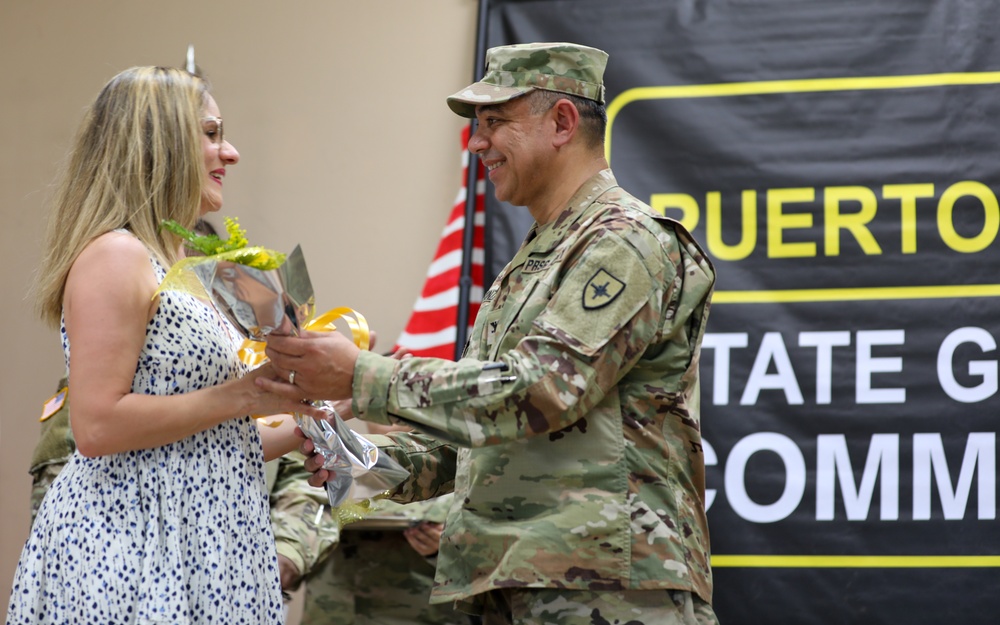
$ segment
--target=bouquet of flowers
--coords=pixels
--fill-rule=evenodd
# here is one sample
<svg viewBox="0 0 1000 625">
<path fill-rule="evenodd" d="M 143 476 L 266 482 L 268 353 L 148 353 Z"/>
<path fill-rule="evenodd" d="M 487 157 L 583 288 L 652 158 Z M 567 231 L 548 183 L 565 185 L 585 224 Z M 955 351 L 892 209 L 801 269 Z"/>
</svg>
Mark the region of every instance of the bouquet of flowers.
<svg viewBox="0 0 1000 625">
<path fill-rule="evenodd" d="M 314 293 L 300 246 L 287 255 L 266 248 L 249 246 L 245 233 L 234 218 L 224 218 L 228 241 L 214 235 L 198 235 L 172 221 L 164 222 L 163 227 L 181 237 L 187 246 L 200 254 L 182 259 L 170 269 L 157 291 L 184 291 L 210 301 L 247 339 L 240 351 L 242 359 L 253 367 L 263 361 L 263 346 L 269 333 L 296 334 L 301 330 L 334 331 L 333 319 L 341 317 L 347 321 L 356 344 L 362 349 L 369 348 L 369 332 L 363 316 L 349 308 L 336 308 L 316 317 Z M 295 414 L 297 424 L 312 441 L 324 460 L 323 468 L 334 472 L 336 477 L 325 485 L 332 507 L 358 504 L 365 505 L 403 481 L 410 473 L 391 458 L 379 452 L 378 447 L 346 425 L 330 401 L 312 402 L 329 416 L 323 420 Z"/>
</svg>

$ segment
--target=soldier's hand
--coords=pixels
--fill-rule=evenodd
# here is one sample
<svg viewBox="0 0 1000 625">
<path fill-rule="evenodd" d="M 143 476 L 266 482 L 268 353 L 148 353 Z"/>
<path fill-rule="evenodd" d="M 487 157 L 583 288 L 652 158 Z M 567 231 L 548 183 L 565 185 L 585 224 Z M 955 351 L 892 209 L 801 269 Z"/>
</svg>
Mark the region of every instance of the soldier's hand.
<svg viewBox="0 0 1000 625">
<path fill-rule="evenodd" d="M 310 485 L 319 488 L 325 487 L 325 483 L 334 477 L 334 473 L 322 468 L 324 461 L 324 457 L 315 450 L 315 446 L 312 440 L 307 438 L 299 445 L 299 450 L 305 457 L 304 468 L 312 474 L 307 480 Z"/>
<path fill-rule="evenodd" d="M 278 557 L 280 581 L 282 590 L 291 591 L 297 587 L 301 579 L 301 573 L 298 568 L 290 559 L 283 555 L 279 554 Z"/>
<path fill-rule="evenodd" d="M 276 378 L 258 378 L 257 385 L 269 392 L 292 399 L 350 399 L 352 392 L 354 366 L 360 350 L 353 342 L 338 332 L 305 332 L 298 336 L 269 335 L 266 352 L 273 368 L 277 373 Z"/>
<path fill-rule="evenodd" d="M 429 557 L 434 555 L 438 552 L 444 525 L 440 523 L 428 522 L 424 521 L 413 527 L 404 530 L 404 536 L 416 552 L 425 557 Z"/>
</svg>

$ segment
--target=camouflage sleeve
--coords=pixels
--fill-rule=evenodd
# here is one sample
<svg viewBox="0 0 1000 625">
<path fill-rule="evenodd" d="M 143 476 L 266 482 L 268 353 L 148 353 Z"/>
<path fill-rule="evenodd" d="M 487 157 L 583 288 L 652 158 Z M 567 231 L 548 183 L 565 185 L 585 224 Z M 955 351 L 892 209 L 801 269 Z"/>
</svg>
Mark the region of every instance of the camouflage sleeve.
<svg viewBox="0 0 1000 625">
<path fill-rule="evenodd" d="M 329 512 L 326 490 L 309 486 L 307 479 L 310 475 L 303 466 L 303 457 L 297 453 L 291 453 L 281 458 L 275 485 L 270 495 L 271 511 L 270 515 L 278 554 L 288 557 L 298 568 L 303 575 L 309 574 L 320 562 L 326 558 L 339 541 L 340 529 Z"/>
<path fill-rule="evenodd" d="M 416 357 L 398 361 L 363 352 L 354 369 L 354 414 L 366 420 L 409 425 L 449 443 L 463 447 L 479 447 L 561 430 L 574 424 L 598 403 L 663 332 L 664 306 L 679 273 L 680 251 L 674 263 L 666 262 L 663 254 L 645 253 L 642 247 L 618 233 L 595 229 L 583 252 L 566 262 L 556 284 L 537 284 L 518 306 L 518 318 L 502 320 L 501 325 L 511 324 L 510 334 L 517 344 L 500 345 L 496 364 L 465 358 L 456 362 Z M 609 304 L 588 307 L 587 291 L 596 277 L 613 273 L 615 291 Z M 659 244 L 651 235 L 641 238 L 646 249 Z"/>
<path fill-rule="evenodd" d="M 426 500 L 452 492 L 454 488 L 454 479 L 457 462 L 457 451 L 455 447 L 445 444 L 430 436 L 416 432 L 393 432 L 386 435 L 371 435 L 367 437 L 385 453 L 392 457 L 408 470 L 410 475 L 391 495 L 392 500 L 401 503 L 407 503 Z"/>
</svg>

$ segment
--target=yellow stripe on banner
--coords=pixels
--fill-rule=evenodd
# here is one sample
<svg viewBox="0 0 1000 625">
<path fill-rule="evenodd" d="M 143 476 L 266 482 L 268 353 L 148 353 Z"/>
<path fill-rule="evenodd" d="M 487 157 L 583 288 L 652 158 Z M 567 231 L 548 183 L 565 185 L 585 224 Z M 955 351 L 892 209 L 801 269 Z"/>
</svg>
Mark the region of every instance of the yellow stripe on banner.
<svg viewBox="0 0 1000 625">
<path fill-rule="evenodd" d="M 790 93 L 806 93 L 926 88 L 952 86 L 1000 85 L 1000 71 L 987 72 L 926 74 L 914 75 L 824 78 L 687 85 L 636 87 L 622 92 L 607 106 L 606 157 L 611 163 L 612 130 L 614 122 L 624 107 L 637 101 L 728 97 Z M 943 286 L 846 289 L 822 289 L 775 291 L 717 291 L 713 296 L 713 303 L 773 303 L 851 301 L 873 301 L 901 299 L 1000 297 L 1000 285 L 974 285 L 970 286 Z"/>
<path fill-rule="evenodd" d="M 864 556 L 815 556 L 793 555 L 711 555 L 711 566 L 715 568 L 993 568 L 1000 567 L 1000 555 L 983 556 Z"/>
<path fill-rule="evenodd" d="M 989 285 L 952 285 L 909 287 L 840 288 L 820 289 L 740 291 L 718 291 L 713 294 L 712 303 L 717 304 L 801 303 L 808 302 L 900 300 L 905 299 L 935 299 L 944 298 L 959 299 L 981 297 L 1000 297 L 1000 283 Z"/>
<path fill-rule="evenodd" d="M 661 99 L 679 99 L 725 97 L 789 93 L 807 93 L 843 91 L 904 89 L 950 86 L 987 85 L 1000 83 L 1000 72 L 977 72 L 973 73 L 951 73 L 893 76 L 823 78 L 687 85 L 640 87 L 627 90 L 617 96 L 607 107 L 608 124 L 606 134 L 606 155 L 610 163 L 612 131 L 613 124 L 620 111 L 629 104 L 637 101 Z"/>
</svg>

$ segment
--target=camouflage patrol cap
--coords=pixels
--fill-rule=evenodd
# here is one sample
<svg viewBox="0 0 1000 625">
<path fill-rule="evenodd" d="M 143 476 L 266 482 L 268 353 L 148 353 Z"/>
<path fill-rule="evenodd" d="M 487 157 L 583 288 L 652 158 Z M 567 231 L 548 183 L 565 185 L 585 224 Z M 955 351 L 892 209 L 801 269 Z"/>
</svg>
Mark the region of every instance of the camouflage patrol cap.
<svg viewBox="0 0 1000 625">
<path fill-rule="evenodd" d="M 489 49 L 486 55 L 486 74 L 481 80 L 447 98 L 448 105 L 458 115 L 469 118 L 475 117 L 475 106 L 503 103 L 536 89 L 541 89 L 569 94 L 604 103 L 603 75 L 609 54 L 601 50 L 577 44 L 556 42 L 558 43 L 536 43 L 502 46 Z"/>
</svg>

